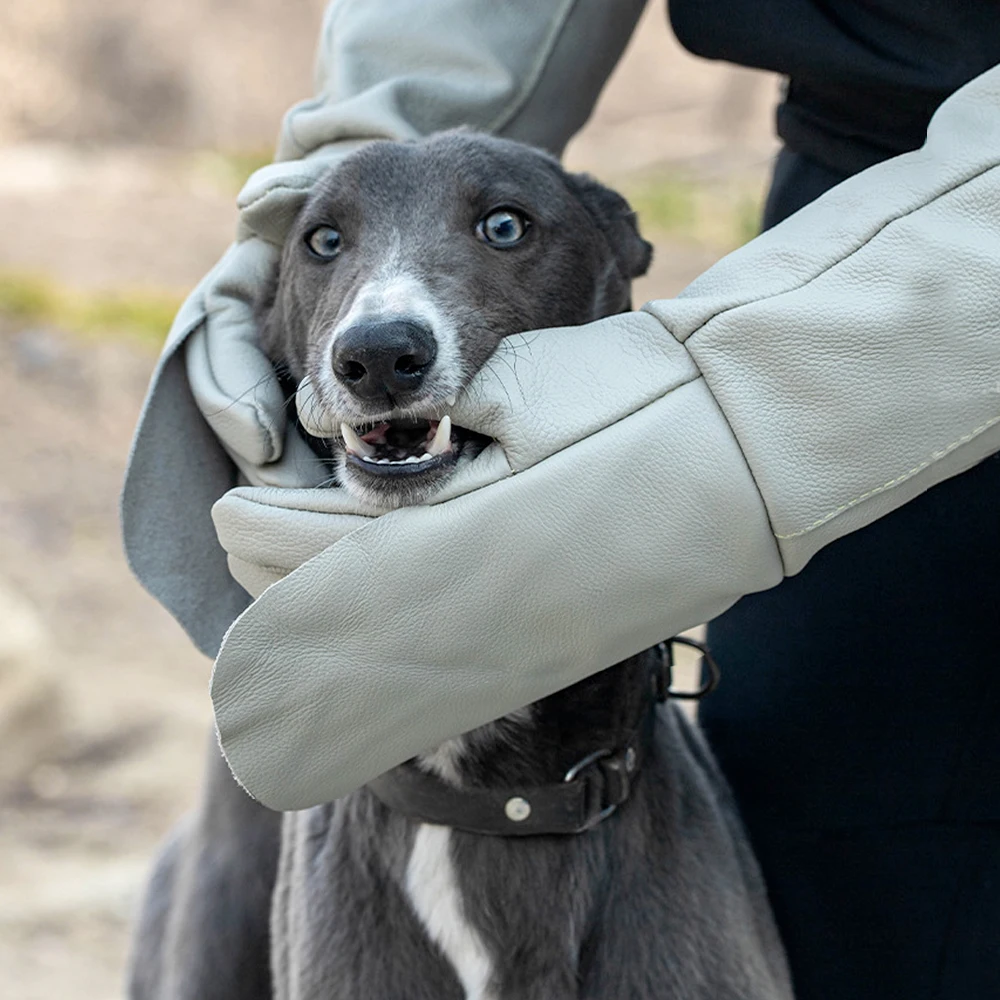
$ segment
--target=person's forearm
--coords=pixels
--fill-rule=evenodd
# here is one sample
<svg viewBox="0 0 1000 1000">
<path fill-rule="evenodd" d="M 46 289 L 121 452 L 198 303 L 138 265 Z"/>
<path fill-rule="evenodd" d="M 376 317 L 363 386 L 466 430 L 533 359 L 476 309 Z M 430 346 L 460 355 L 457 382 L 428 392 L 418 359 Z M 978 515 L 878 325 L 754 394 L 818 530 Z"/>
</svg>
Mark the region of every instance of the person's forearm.
<svg viewBox="0 0 1000 1000">
<path fill-rule="evenodd" d="M 333 0 L 326 11 L 317 62 L 317 96 L 293 108 L 285 118 L 278 147 L 278 159 L 302 158 L 333 142 L 372 138 L 409 139 L 461 125 L 524 141 L 558 154 L 589 115 L 601 89 L 631 35 L 646 0 L 426 0 Z"/>
<path fill-rule="evenodd" d="M 1000 448 L 1000 71 L 998 67 L 964 88 L 938 110 L 923 149 L 889 161 L 838 186 L 814 204 L 719 263 L 675 299 L 646 305 L 690 351 L 733 429 L 764 498 L 788 574 L 797 572 L 821 546 L 878 518 L 945 478 L 957 474 Z"/>
</svg>

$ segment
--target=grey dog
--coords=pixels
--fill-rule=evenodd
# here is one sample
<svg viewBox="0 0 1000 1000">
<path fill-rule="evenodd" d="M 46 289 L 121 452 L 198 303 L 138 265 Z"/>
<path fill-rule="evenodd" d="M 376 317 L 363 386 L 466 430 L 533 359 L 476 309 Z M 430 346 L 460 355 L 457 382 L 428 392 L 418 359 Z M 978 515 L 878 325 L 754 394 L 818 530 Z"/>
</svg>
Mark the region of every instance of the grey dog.
<svg viewBox="0 0 1000 1000">
<path fill-rule="evenodd" d="M 650 650 L 410 761 L 345 798 L 279 819 L 239 792 L 214 749 L 202 806 L 169 842 L 153 876 L 134 948 L 130 994 L 137 1000 L 377 998 L 381 1000 L 626 1000 L 790 1000 L 788 970 L 759 872 L 725 782 L 697 730 L 669 699 L 662 649 Z M 521 144 L 459 130 L 415 143 L 372 142 L 329 171 L 299 213 L 272 285 L 258 307 L 263 344 L 290 387 L 308 377 L 318 402 L 342 424 L 339 439 L 312 443 L 343 487 L 384 508 L 419 502 L 487 442 L 450 421 L 447 408 L 506 335 L 548 327 L 578 324 L 630 309 L 630 281 L 647 269 L 651 253 L 624 198 L 586 176 L 569 174 L 551 157 Z"/>
</svg>

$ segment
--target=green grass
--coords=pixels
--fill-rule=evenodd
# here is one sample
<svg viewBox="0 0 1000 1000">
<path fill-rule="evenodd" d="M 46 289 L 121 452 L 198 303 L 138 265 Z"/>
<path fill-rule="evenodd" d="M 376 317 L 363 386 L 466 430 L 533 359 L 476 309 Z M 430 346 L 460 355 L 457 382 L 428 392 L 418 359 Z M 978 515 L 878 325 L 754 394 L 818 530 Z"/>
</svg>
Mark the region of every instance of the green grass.
<svg viewBox="0 0 1000 1000">
<path fill-rule="evenodd" d="M 45 275 L 14 270 L 0 272 L 0 316 L 21 324 L 51 325 L 83 336 L 96 338 L 127 337 L 155 347 L 162 343 L 183 298 L 159 291 L 132 289 L 89 291 L 68 287 Z M 679 171 L 665 171 L 623 178 L 615 183 L 637 211 L 642 231 L 651 239 L 671 239 L 698 244 L 725 254 L 757 235 L 761 196 L 753 183 L 744 179 L 717 181 L 697 180 Z M 236 192 L 252 172 L 271 161 L 270 153 L 262 151 L 199 154 L 199 167 L 217 183 Z"/>
<path fill-rule="evenodd" d="M 273 162 L 273 152 L 267 148 L 258 150 L 205 150 L 194 154 L 194 164 L 197 171 L 221 191 L 237 194 L 253 172 Z"/>
<path fill-rule="evenodd" d="M 640 178 L 623 184 L 623 192 L 638 215 L 643 228 L 651 232 L 678 235 L 689 234 L 696 228 L 698 188 L 694 182 L 684 177 L 671 175 L 660 175 Z"/>
<path fill-rule="evenodd" d="M 156 290 L 129 288 L 106 290 L 86 290 L 69 287 L 42 273 L 16 270 L 0 270 L 0 317 L 20 324 L 49 324 L 79 335 L 97 338 L 126 337 L 157 346 L 162 343 L 183 300 L 180 296 Z M 196 173 L 220 190 L 235 196 L 252 173 L 272 161 L 272 151 L 268 149 L 226 150 L 206 150 L 192 154 L 191 164 Z"/>
<path fill-rule="evenodd" d="M 14 271 L 0 272 L 0 315 L 22 325 L 29 324 L 52 325 L 80 335 L 97 338 L 124 337 L 135 339 L 151 345 L 159 345 L 165 337 L 182 300 L 170 294 L 135 290 L 121 291 L 89 291 L 67 288 L 50 278 L 36 274 Z"/>
<path fill-rule="evenodd" d="M 695 243 L 726 253 L 743 244 L 758 233 L 762 195 L 751 181 L 730 178 L 723 181 L 697 180 L 681 172 L 663 171 L 624 179 L 617 185 L 638 214 L 640 227 L 650 238 L 663 237 Z"/>
</svg>

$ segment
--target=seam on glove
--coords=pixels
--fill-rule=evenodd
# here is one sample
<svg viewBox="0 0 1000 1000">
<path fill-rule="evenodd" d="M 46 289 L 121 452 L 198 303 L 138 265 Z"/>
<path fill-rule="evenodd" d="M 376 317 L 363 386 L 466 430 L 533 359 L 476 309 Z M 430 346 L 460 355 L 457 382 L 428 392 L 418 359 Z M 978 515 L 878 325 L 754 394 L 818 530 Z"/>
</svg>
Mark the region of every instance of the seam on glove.
<svg viewBox="0 0 1000 1000">
<path fill-rule="evenodd" d="M 497 132 L 512 121 L 523 109 L 539 85 L 543 72 L 577 4 L 577 0 L 565 0 L 563 9 L 556 17 L 548 35 L 542 44 L 538 57 L 525 78 L 519 92 L 515 94 L 508 106 L 497 115 L 484 129 L 489 132 Z"/>
<path fill-rule="evenodd" d="M 249 235 L 241 239 L 237 238 L 236 243 L 241 244 L 251 239 L 256 239 L 273 247 L 280 252 L 284 249 L 285 241 L 275 241 L 264 236 L 255 231 L 251 231 Z"/>
<path fill-rule="evenodd" d="M 949 195 L 993 170 L 1000 169 L 1000 163 L 992 163 L 957 181 L 949 187 L 939 192 L 928 200 L 884 221 L 858 245 L 814 274 L 789 287 L 764 296 L 753 298 L 721 308 L 701 322 L 684 340 L 676 339 L 685 344 L 700 333 L 716 319 L 736 310 L 800 291 L 864 249 L 888 227 L 932 205 L 938 200 Z M 647 305 L 656 305 L 655 300 Z"/>
<path fill-rule="evenodd" d="M 367 523 L 361 524 L 347 532 L 335 541 L 326 546 L 313 556 L 303 562 L 291 567 L 266 564 L 249 560 L 240 555 L 235 555 L 223 546 L 228 558 L 234 558 L 249 566 L 278 574 L 283 577 L 289 575 L 328 550 L 333 545 L 337 544 L 378 520 L 381 515 L 350 514 L 346 516 L 367 517 Z M 242 494 L 239 498 L 240 502 L 263 508 L 270 512 L 277 510 L 285 510 L 293 513 L 302 511 L 300 509 L 281 507 Z M 345 515 L 338 513 L 332 513 L 328 515 L 323 512 L 308 511 L 323 516 L 330 516 L 339 517 Z"/>
<path fill-rule="evenodd" d="M 758 483 L 751 464 L 740 439 L 728 416 L 713 390 L 710 382 L 698 366 L 692 354 L 692 361 L 698 369 L 708 391 L 731 435 L 747 470 L 748 475 L 755 489 L 772 535 L 777 539 L 776 527 L 772 519 L 769 507 Z M 785 567 L 784 556 L 779 550 L 778 554 L 784 573 Z"/>
<path fill-rule="evenodd" d="M 249 201 L 239 204 L 238 208 L 241 214 L 244 210 L 251 208 L 259 202 L 266 198 L 276 191 L 286 190 L 298 193 L 311 187 L 315 182 L 315 178 L 299 178 L 298 184 L 290 180 L 275 182 Z"/>
<path fill-rule="evenodd" d="M 668 324 L 655 314 L 651 314 L 661 325 L 667 334 L 685 349 L 699 375 L 693 377 L 662 393 L 636 410 L 624 415 L 613 423 L 618 422 L 664 398 L 676 389 L 699 380 L 704 381 L 707 390 L 719 413 L 724 421 L 745 465 L 750 479 L 756 491 L 772 534 L 775 538 L 779 538 L 768 506 L 741 441 L 724 408 L 718 399 L 707 377 L 700 367 L 696 358 L 687 348 L 686 342 L 679 340 Z M 784 557 L 779 554 L 784 568 Z"/>
<path fill-rule="evenodd" d="M 227 555 L 250 567 L 276 574 L 282 577 L 289 575 L 306 563 L 291 567 L 285 566 L 276 566 L 268 564 L 256 562 L 251 562 L 239 556 L 231 556 L 227 551 Z M 324 549 L 316 555 L 322 554 L 327 549 Z"/>
<path fill-rule="evenodd" d="M 908 471 L 885 483 L 866 492 L 834 509 L 811 524 L 794 532 L 775 535 L 780 540 L 787 540 L 800 537 L 822 526 L 835 517 L 863 501 L 897 486 L 911 478 L 1000 422 L 1000 416 L 996 416 L 943 448 L 932 453 L 930 457 Z"/>
<path fill-rule="evenodd" d="M 547 64 L 579 0 L 564 0 L 562 9 L 554 18 L 548 34 L 542 42 L 537 57 L 509 102 L 489 122 L 477 127 L 470 117 L 462 122 L 494 134 L 511 122 L 523 109 L 537 88 Z M 284 127 L 285 132 L 296 149 L 305 157 L 312 151 L 296 137 L 295 120 L 301 112 L 312 112 L 338 103 L 345 98 L 330 99 L 325 95 L 319 95 L 314 99 L 301 102 L 288 113 Z M 327 35 L 331 34 L 336 17 L 346 0 L 334 0 L 330 7 L 324 20 L 323 41 L 325 51 Z M 369 137 L 353 134 L 338 137 L 338 141 L 342 140 L 351 141 L 368 138 L 393 138 L 389 136 L 378 135 Z"/>
<path fill-rule="evenodd" d="M 913 215 L 994 170 L 1000 169 L 1000 164 L 992 163 L 957 181 L 928 200 L 885 221 L 856 247 L 791 288 L 722 308 L 707 318 L 681 342 L 677 336 L 661 318 L 657 317 L 668 332 L 687 347 L 696 366 L 701 370 L 707 386 L 725 418 L 747 464 L 752 479 L 756 483 L 753 467 L 748 461 L 738 434 L 712 388 L 710 379 L 698 363 L 698 359 L 688 346 L 692 339 L 716 319 L 739 309 L 800 291 L 861 251 L 891 225 Z M 840 514 L 869 498 L 898 486 L 990 428 L 1000 422 L 1000 417 L 995 417 L 934 453 L 927 459 L 913 468 L 837 507 L 806 527 L 790 533 L 776 533 L 767 503 L 761 495 L 774 536 L 777 540 L 788 540 L 805 535 L 825 524 Z"/>
</svg>

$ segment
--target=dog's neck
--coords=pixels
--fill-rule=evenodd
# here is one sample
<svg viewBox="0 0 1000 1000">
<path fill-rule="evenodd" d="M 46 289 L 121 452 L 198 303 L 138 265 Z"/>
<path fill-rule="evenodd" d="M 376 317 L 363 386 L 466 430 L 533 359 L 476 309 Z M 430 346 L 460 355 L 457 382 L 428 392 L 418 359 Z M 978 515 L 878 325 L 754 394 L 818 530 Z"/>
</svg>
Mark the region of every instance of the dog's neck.
<svg viewBox="0 0 1000 1000">
<path fill-rule="evenodd" d="M 647 650 L 512 714 L 449 741 L 417 759 L 418 766 L 454 786 L 483 788 L 528 787 L 558 782 L 573 765 L 597 749 L 617 749 L 648 703 L 651 658 L 660 658 L 656 650 Z"/>
</svg>

